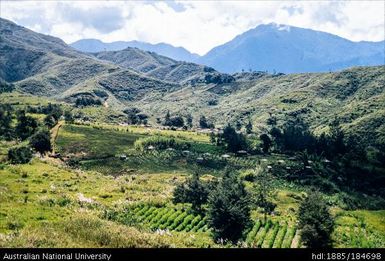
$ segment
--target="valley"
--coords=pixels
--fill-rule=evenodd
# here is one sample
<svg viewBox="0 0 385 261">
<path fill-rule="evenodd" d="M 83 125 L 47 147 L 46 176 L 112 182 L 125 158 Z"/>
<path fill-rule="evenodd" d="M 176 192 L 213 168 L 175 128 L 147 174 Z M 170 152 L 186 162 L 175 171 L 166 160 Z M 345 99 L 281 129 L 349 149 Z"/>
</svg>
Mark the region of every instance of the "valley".
<svg viewBox="0 0 385 261">
<path fill-rule="evenodd" d="M 296 73 L 273 72 L 237 69 L 235 73 L 230 69 L 217 70 L 206 65 L 181 61 L 133 47 L 108 51 L 82 52 L 71 47 L 58 38 L 37 33 L 0 17 L 0 247 L 57 248 L 75 247 L 140 248 L 302 248 L 306 247 L 361 248 L 385 248 L 385 66 L 376 64 L 363 66 L 359 63 L 339 71 Z M 211 54 L 230 50 L 231 44 L 220 48 Z M 245 34 L 253 37 L 260 32 L 256 29 Z M 375 55 L 378 50 L 374 46 L 367 56 Z"/>
</svg>

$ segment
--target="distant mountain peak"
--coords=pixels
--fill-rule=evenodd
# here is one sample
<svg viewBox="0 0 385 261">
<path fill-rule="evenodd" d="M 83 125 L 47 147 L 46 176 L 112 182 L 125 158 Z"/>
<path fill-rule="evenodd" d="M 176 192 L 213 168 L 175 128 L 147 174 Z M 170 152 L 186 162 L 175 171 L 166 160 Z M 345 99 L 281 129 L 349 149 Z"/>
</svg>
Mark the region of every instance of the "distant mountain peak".
<svg viewBox="0 0 385 261">
<path fill-rule="evenodd" d="M 282 24 L 272 23 L 259 25 L 237 36 L 232 40 L 222 45 L 215 47 L 197 61 L 198 62 L 212 67 L 221 72 L 232 73 L 247 70 L 291 73 L 308 72 L 322 72 L 335 71 L 354 66 L 371 66 L 384 64 L 384 45 L 379 42 L 353 42 L 336 35 L 324 32 Z"/>
<path fill-rule="evenodd" d="M 76 49 L 83 52 L 95 53 L 103 51 L 119 51 L 127 48 L 128 47 L 137 48 L 145 51 L 154 52 L 161 55 L 166 56 L 175 60 L 182 61 L 193 62 L 200 57 L 199 55 L 190 52 L 182 47 L 176 47 L 170 44 L 161 42 L 162 43 L 153 44 L 139 41 L 135 40 L 129 41 L 119 41 L 107 43 L 97 39 L 82 39 L 69 45 Z"/>
</svg>

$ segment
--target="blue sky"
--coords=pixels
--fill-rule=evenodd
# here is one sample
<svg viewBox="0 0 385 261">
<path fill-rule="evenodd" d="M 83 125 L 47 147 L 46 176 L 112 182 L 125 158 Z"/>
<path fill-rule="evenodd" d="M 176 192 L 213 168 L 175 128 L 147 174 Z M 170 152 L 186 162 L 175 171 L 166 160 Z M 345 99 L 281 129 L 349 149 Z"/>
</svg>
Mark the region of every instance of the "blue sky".
<svg viewBox="0 0 385 261">
<path fill-rule="evenodd" d="M 384 1 L 213 1 L 67 1 L 0 1 L 0 16 L 13 21 L 35 31 L 59 37 L 68 43 L 85 38 L 94 38 L 109 42 L 120 40 L 139 40 L 153 43 L 164 42 L 178 46 L 182 46 L 191 51 L 202 55 L 214 47 L 232 39 L 237 35 L 260 24 L 275 22 L 279 24 L 285 24 L 329 32 L 356 41 L 379 41 L 384 39 L 384 13 L 385 8 Z"/>
</svg>

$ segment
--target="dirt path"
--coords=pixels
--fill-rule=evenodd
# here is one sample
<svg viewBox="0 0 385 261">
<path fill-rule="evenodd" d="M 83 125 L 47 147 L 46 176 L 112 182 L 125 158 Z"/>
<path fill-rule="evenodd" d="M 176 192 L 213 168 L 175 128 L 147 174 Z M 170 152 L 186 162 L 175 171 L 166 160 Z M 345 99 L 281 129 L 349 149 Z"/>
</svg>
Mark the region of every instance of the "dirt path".
<svg viewBox="0 0 385 261">
<path fill-rule="evenodd" d="M 52 154 L 55 154 L 56 144 L 56 140 L 58 136 L 60 128 L 64 125 L 64 121 L 59 121 L 51 130 L 51 138 L 52 150 Z"/>
<path fill-rule="evenodd" d="M 296 233 L 292 241 L 292 243 L 290 247 L 291 248 L 297 248 L 301 247 L 299 245 L 300 234 L 299 236 L 299 230 L 297 229 Z"/>
</svg>

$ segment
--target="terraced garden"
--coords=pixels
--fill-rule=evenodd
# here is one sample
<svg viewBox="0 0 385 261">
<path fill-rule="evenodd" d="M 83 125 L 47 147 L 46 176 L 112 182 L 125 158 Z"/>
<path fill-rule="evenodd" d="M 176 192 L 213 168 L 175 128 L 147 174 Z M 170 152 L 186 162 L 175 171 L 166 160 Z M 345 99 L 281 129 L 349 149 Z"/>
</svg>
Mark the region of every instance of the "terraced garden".
<svg viewBox="0 0 385 261">
<path fill-rule="evenodd" d="M 142 205 L 127 209 L 122 213 L 106 214 L 105 218 L 123 223 L 132 223 L 137 225 L 141 225 L 145 228 L 154 231 L 184 232 L 193 233 L 210 233 L 210 229 L 207 220 L 208 216 L 197 214 L 193 214 L 189 208 L 179 206 L 171 207 L 157 207 L 153 205 Z M 294 248 L 298 247 L 298 239 L 295 238 L 298 232 L 294 224 L 289 225 L 285 222 L 279 222 L 268 219 L 265 221 L 262 219 L 257 219 L 247 235 L 245 241 L 246 246 L 257 248 Z"/>
</svg>

